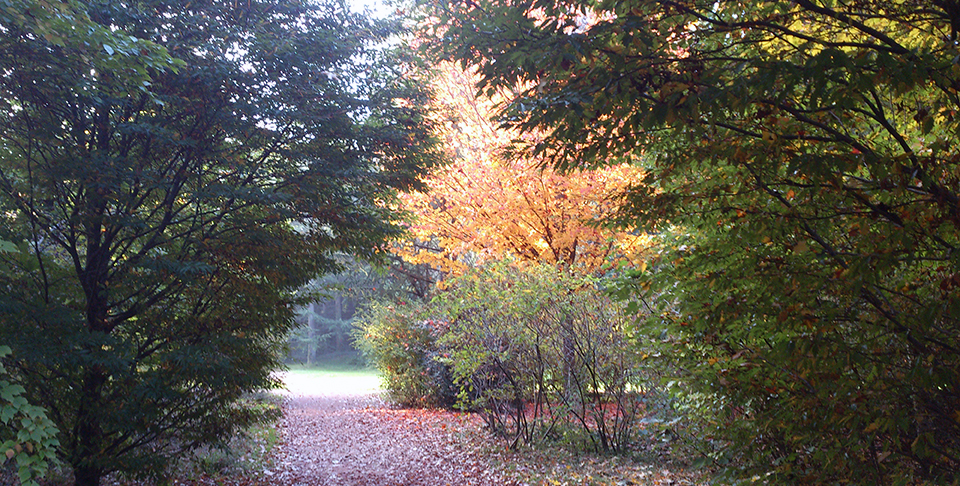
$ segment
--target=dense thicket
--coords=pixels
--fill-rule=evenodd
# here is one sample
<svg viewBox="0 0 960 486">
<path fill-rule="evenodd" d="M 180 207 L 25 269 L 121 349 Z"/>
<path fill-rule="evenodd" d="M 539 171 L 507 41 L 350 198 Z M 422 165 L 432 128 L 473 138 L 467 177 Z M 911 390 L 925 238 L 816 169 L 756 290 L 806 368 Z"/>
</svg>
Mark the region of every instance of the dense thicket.
<svg viewBox="0 0 960 486">
<path fill-rule="evenodd" d="M 236 401 L 249 391 L 275 386 L 269 372 L 279 366 L 277 353 L 292 319 L 293 291 L 315 275 L 333 268 L 335 251 L 371 256 L 400 229 L 388 206 L 397 191 L 418 187 L 417 176 L 436 161 L 419 107 L 425 105 L 401 50 L 383 48 L 395 26 L 349 13 L 343 4 L 293 1 L 149 1 L 133 3 L 109 1 L 71 2 L 69 11 L 33 2 L 27 10 L 3 9 L 0 48 L 0 238 L 0 340 L 13 349 L 8 368 L 32 403 L 43 406 L 60 431 L 61 456 L 74 468 L 77 486 L 97 485 L 103 475 L 115 470 L 140 475 L 161 474 L 166 461 L 183 449 L 218 440 L 264 417 Z"/>
<path fill-rule="evenodd" d="M 960 11 L 954 1 L 898 2 L 633 0 L 588 2 L 480 0 L 457 4 L 434 3 L 436 54 L 478 67 L 484 90 L 516 89 L 516 95 L 502 112 L 502 122 L 521 131 L 550 134 L 527 148 L 566 169 L 632 161 L 642 164 L 648 175 L 632 189 L 620 222 L 661 236 L 661 253 L 625 284 L 625 293 L 658 309 L 645 321 L 649 335 L 665 339 L 668 352 L 686 373 L 680 389 L 704 419 L 696 435 L 709 438 L 708 456 L 719 464 L 736 466 L 739 476 L 779 483 L 935 484 L 956 482 L 960 469 L 960 169 L 959 127 L 960 51 L 957 41 Z"/>
</svg>

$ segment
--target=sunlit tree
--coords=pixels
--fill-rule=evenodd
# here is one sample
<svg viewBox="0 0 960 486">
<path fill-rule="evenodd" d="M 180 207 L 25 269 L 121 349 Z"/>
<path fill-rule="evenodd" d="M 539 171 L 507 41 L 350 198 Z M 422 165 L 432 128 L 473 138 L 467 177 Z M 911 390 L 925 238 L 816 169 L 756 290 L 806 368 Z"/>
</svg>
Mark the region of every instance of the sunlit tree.
<svg viewBox="0 0 960 486">
<path fill-rule="evenodd" d="M 478 79 L 473 71 L 465 71 L 451 62 L 438 66 L 433 84 L 437 109 L 441 116 L 438 135 L 448 149 L 452 164 L 435 169 L 424 180 L 429 192 L 402 196 L 403 208 L 414 215 L 413 234 L 418 238 L 401 251 L 412 261 L 429 264 L 446 271 L 459 271 L 465 261 L 508 255 L 519 260 L 552 263 L 586 272 L 595 272 L 619 261 L 627 261 L 642 251 L 643 237 L 603 226 L 598 222 L 612 214 L 619 204 L 618 196 L 640 173 L 628 163 L 600 169 L 562 173 L 544 165 L 545 159 L 509 150 L 511 141 L 519 132 L 501 127 L 493 119 L 497 105 L 507 99 L 501 91 L 489 96 L 477 95 L 474 84 Z M 541 134 L 527 134 L 527 138 L 537 139 Z"/>
</svg>

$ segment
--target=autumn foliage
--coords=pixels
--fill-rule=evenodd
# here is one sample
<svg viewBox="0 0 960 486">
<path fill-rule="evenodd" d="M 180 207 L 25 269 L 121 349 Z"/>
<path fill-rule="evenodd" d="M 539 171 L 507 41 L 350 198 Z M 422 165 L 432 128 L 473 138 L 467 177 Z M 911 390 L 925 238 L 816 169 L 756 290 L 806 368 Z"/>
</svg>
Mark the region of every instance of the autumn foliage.
<svg viewBox="0 0 960 486">
<path fill-rule="evenodd" d="M 541 143 L 525 144 L 535 153 L 561 166 L 593 167 L 624 157 L 639 157 L 646 170 L 642 183 L 631 188 L 624 221 L 658 234 L 660 254 L 625 283 L 623 296 L 655 308 L 643 322 L 645 332 L 664 346 L 660 356 L 680 369 L 675 389 L 690 407 L 705 460 L 742 480 L 786 484 L 956 484 L 960 475 L 960 152 L 956 141 L 960 128 L 960 10 L 955 2 L 718 1 L 714 2 L 633 0 L 590 3 L 480 0 L 463 4 L 437 3 L 432 11 L 439 19 L 435 55 L 477 68 L 485 92 L 524 86 L 500 112 L 500 119 L 521 134 L 547 134 Z"/>
<path fill-rule="evenodd" d="M 542 159 L 510 151 L 511 142 L 519 133 L 502 127 L 491 119 L 498 105 L 509 99 L 509 92 L 495 93 L 491 96 L 477 96 L 474 87 L 476 75 L 451 63 L 440 64 L 434 81 L 435 101 L 441 117 L 438 126 L 452 161 L 451 165 L 437 169 L 423 179 L 429 192 L 402 196 L 403 207 L 417 218 L 411 228 L 415 240 L 399 251 L 411 262 L 430 264 L 441 270 L 462 273 L 466 260 L 496 258 L 508 255 L 522 261 L 553 263 L 590 272 L 600 269 L 607 263 L 635 258 L 642 250 L 643 237 L 599 225 L 602 219 L 611 215 L 620 204 L 619 195 L 640 175 L 637 168 L 624 164 L 600 169 L 563 173 L 545 166 Z M 539 136 L 524 134 L 528 139 Z"/>
</svg>

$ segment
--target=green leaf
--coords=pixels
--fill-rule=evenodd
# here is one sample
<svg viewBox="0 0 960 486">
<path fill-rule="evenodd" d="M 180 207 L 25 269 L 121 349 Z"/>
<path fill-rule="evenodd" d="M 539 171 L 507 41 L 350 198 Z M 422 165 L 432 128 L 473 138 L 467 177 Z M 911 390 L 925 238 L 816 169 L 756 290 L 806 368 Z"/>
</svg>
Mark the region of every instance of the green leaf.
<svg viewBox="0 0 960 486">
<path fill-rule="evenodd" d="M 12 242 L 0 239 L 0 253 L 4 252 L 9 253 L 18 253 L 19 250 L 16 244 Z"/>
</svg>

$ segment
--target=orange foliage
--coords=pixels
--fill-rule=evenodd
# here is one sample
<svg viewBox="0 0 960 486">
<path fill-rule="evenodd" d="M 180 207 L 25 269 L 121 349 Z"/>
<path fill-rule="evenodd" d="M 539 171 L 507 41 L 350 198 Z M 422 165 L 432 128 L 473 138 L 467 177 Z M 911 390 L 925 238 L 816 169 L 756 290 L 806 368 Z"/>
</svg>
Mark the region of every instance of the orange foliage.
<svg viewBox="0 0 960 486">
<path fill-rule="evenodd" d="M 507 150 L 517 133 L 499 127 L 490 119 L 497 104 L 507 99 L 508 94 L 482 99 L 474 94 L 474 76 L 449 63 L 442 66 L 435 81 L 436 102 L 443 116 L 440 136 L 450 152 L 453 164 L 436 170 L 424 180 L 429 189 L 428 193 L 403 195 L 403 208 L 417 216 L 410 228 L 418 243 L 407 244 L 400 252 L 408 261 L 428 264 L 444 271 L 458 273 L 466 259 L 500 258 L 509 255 L 521 261 L 549 262 L 588 272 L 600 270 L 604 265 L 637 256 L 646 238 L 597 226 L 596 222 L 612 214 L 618 206 L 617 195 L 639 177 L 639 168 L 624 165 L 564 175 L 543 167 L 542 161 L 513 154 Z"/>
</svg>

